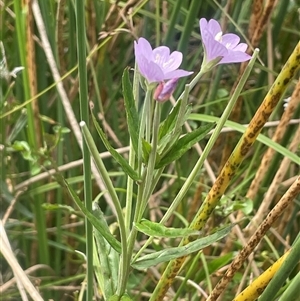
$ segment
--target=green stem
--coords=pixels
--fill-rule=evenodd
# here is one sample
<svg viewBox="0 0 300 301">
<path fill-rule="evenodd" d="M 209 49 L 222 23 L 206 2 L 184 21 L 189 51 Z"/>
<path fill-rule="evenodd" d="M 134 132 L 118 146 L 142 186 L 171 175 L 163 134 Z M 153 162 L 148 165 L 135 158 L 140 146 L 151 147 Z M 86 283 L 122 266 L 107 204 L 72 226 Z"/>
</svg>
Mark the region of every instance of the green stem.
<svg viewBox="0 0 300 301">
<path fill-rule="evenodd" d="M 133 186 L 134 182 L 133 179 L 128 176 L 127 178 L 126 197 L 126 204 L 125 219 L 125 223 L 126 237 L 128 237 L 130 232 L 131 226 L 132 205 L 133 199 Z M 129 160 L 129 165 L 133 167 L 135 163 L 135 153 L 131 142 L 130 140 Z"/>
<path fill-rule="evenodd" d="M 16 15 L 15 22 L 16 20 L 16 30 L 18 42 L 20 57 L 21 65 L 26 69 L 22 72 L 24 95 L 24 99 L 29 99 L 34 95 L 31 95 L 27 62 L 26 59 L 27 55 L 26 46 L 25 21 L 25 18 L 27 18 L 25 7 L 21 7 L 21 1 L 15 0 L 14 3 L 14 11 Z M 50 261 L 49 258 L 48 239 L 46 229 L 46 221 L 45 212 L 41 205 L 46 201 L 40 196 L 34 196 L 33 199 L 34 210 L 35 220 L 35 226 L 37 230 L 37 234 L 38 248 L 40 263 L 48 265 Z M 27 126 L 27 137 L 31 149 L 34 152 L 38 150 L 38 145 L 36 137 L 36 131 L 34 123 L 35 118 L 31 103 L 26 102 Z M 48 293 L 46 293 L 45 298 L 48 299 Z"/>
<path fill-rule="evenodd" d="M 85 122 L 87 127 L 89 126 L 89 116 L 88 93 L 87 80 L 86 57 L 86 44 L 85 9 L 85 1 L 76 1 L 75 11 L 76 13 L 76 27 L 77 33 L 76 37 L 77 41 L 78 65 L 79 81 L 79 88 L 80 112 L 81 120 Z M 93 268 L 93 227 L 86 217 L 85 219 L 86 239 L 86 249 L 87 271 L 87 277 L 86 300 L 93 300 Z M 85 206 L 89 212 L 92 212 L 92 193 L 91 174 L 90 153 L 87 145 L 83 140 L 82 152 L 83 151 L 84 186 L 84 192 Z"/>
<path fill-rule="evenodd" d="M 146 141 L 150 141 L 150 127 L 151 121 L 150 123 L 149 117 L 149 113 L 151 106 L 150 101 L 151 103 L 151 90 L 147 90 L 144 102 L 142 111 L 141 118 L 139 133 L 139 140 L 140 142 L 138 148 L 138 170 L 139 174 L 141 173 L 142 165 L 142 156 L 143 158 L 142 151 L 142 139 L 145 139 Z M 149 133 L 145 134 L 145 128 Z"/>
<path fill-rule="evenodd" d="M 152 147 L 149 159 L 147 168 L 145 168 L 143 173 L 141 182 L 138 189 L 138 193 L 137 200 L 133 222 L 136 223 L 140 221 L 142 217 L 145 208 L 148 202 L 148 200 L 152 192 L 153 187 L 152 182 L 154 175 L 154 171 L 156 156 L 158 140 L 158 132 L 160 120 L 161 110 L 161 103 L 155 102 L 155 108 L 153 124 L 152 133 L 152 141 L 151 145 Z M 131 231 L 130 235 L 128 239 L 128 255 L 126 273 L 127 278 L 129 274 L 130 263 L 132 256 L 135 242 L 137 234 L 137 230 L 134 226 Z M 145 97 L 147 102 L 147 95 L 149 96 L 148 90 Z"/>
<path fill-rule="evenodd" d="M 145 123 L 146 129 L 145 140 L 148 142 L 150 142 L 151 133 L 152 121 L 152 104 L 151 100 L 152 90 L 148 89 L 147 89 L 144 106 L 145 110 L 144 112 L 146 117 L 146 125 Z"/>
<path fill-rule="evenodd" d="M 137 223 L 141 219 L 144 209 L 146 206 L 149 198 L 152 192 L 151 186 L 153 180 L 155 164 L 157 152 L 158 140 L 158 132 L 160 120 L 161 112 L 161 106 L 162 104 L 156 101 L 155 104 L 155 108 L 153 124 L 152 135 L 152 142 L 151 144 L 152 148 L 149 157 L 145 182 L 145 188 L 143 192 L 143 195 L 142 200 L 143 204 L 141 208 L 142 210 L 143 211 L 139 212 Z"/>
</svg>

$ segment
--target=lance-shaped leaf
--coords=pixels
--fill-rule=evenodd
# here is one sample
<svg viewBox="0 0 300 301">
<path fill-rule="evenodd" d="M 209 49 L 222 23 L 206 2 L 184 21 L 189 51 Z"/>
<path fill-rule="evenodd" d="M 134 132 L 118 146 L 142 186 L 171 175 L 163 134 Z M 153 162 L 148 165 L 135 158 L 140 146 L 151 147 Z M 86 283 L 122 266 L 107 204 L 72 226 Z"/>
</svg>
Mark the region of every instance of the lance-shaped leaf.
<svg viewBox="0 0 300 301">
<path fill-rule="evenodd" d="M 129 176 L 134 180 L 136 181 L 140 180 L 140 178 L 136 172 L 129 164 L 124 157 L 117 152 L 110 144 L 105 134 L 99 125 L 96 119 L 92 113 L 92 116 L 93 122 L 100 137 L 107 150 L 108 150 L 113 157 L 119 164 L 125 173 Z"/>
<path fill-rule="evenodd" d="M 216 124 L 208 124 L 203 126 L 202 126 L 190 133 L 188 133 L 178 140 L 176 144 L 173 146 L 171 150 L 164 155 L 160 161 L 156 164 L 155 168 L 161 168 L 171 163 L 172 162 L 177 160 L 196 143 L 203 139 L 208 133 L 215 125 Z"/>
<path fill-rule="evenodd" d="M 94 234 L 96 245 L 94 245 L 94 267 L 95 275 L 97 279 L 102 292 L 106 300 L 114 294 L 117 288 L 118 277 L 119 261 L 120 256 L 110 245 L 97 229 L 95 229 Z M 109 232 L 110 232 L 104 216 L 101 210 L 95 201 L 93 204 L 93 213 L 95 217 L 99 220 L 104 228 Z"/>
<path fill-rule="evenodd" d="M 139 223 L 135 223 L 134 225 L 137 230 L 149 236 L 160 237 L 172 238 L 181 237 L 186 237 L 192 235 L 199 235 L 200 233 L 199 231 L 191 229 L 185 228 L 169 228 L 159 223 L 152 222 L 148 220 L 144 219 L 142 219 Z"/>
<path fill-rule="evenodd" d="M 158 152 L 161 154 L 168 152 L 177 141 L 182 131 L 182 126 L 189 117 L 192 107 L 191 105 L 188 105 L 183 108 L 184 112 L 181 117 L 179 116 L 182 109 L 182 100 L 179 100 L 176 105 L 172 110 L 165 120 L 161 124 L 159 130 L 159 139 Z M 182 118 L 179 121 L 178 118 Z"/>
<path fill-rule="evenodd" d="M 128 129 L 131 139 L 133 147 L 136 153 L 138 153 L 138 148 L 139 126 L 139 119 L 137 110 L 132 90 L 132 86 L 130 82 L 128 69 L 129 68 L 125 69 L 122 77 L 122 81 L 123 93 L 125 105 L 125 109 L 127 120 L 128 125 Z"/>
<path fill-rule="evenodd" d="M 180 257 L 187 256 L 190 254 L 200 250 L 223 238 L 229 233 L 231 229 L 234 225 L 232 224 L 225 227 L 211 235 L 198 239 L 183 246 L 176 247 L 162 250 L 162 251 L 152 253 L 141 257 L 131 264 L 132 267 L 138 269 L 145 269 L 163 262 L 166 262 Z"/>
<path fill-rule="evenodd" d="M 100 233 L 115 250 L 119 253 L 121 253 L 121 245 L 119 241 L 111 234 L 107 227 L 108 226 L 105 226 L 106 222 L 104 219 L 104 221 L 95 217 L 84 205 L 83 203 L 72 188 L 67 182 L 66 180 L 57 176 L 57 179 L 60 184 L 65 188 L 66 188 L 68 192 L 76 204 L 82 212 L 87 218 L 90 222 Z"/>
</svg>

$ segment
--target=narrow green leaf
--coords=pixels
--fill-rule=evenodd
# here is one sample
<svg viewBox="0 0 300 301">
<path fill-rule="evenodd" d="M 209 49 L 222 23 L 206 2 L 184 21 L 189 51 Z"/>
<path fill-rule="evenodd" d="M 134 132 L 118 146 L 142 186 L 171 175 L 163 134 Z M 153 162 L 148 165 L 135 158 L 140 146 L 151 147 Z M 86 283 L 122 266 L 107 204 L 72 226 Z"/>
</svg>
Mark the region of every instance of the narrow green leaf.
<svg viewBox="0 0 300 301">
<path fill-rule="evenodd" d="M 99 265 L 94 268 L 97 278 L 101 280 L 100 287 L 104 295 L 106 300 L 113 295 L 117 288 L 118 276 L 119 262 L 120 256 L 110 245 L 97 229 L 94 230 L 94 235 L 97 247 L 95 251 L 99 259 L 98 264 Z M 104 228 L 109 232 L 110 232 L 104 216 L 101 210 L 96 202 L 93 202 L 93 213 L 95 217 L 99 220 Z"/>
<path fill-rule="evenodd" d="M 160 124 L 158 138 L 159 136 L 159 140 L 163 137 L 168 133 L 172 131 L 172 130 L 175 126 L 177 119 L 175 118 L 179 115 L 178 114 L 182 100 L 180 99 L 176 104 L 176 105 L 172 110 L 164 121 Z"/>
<path fill-rule="evenodd" d="M 92 113 L 92 116 L 93 122 L 100 137 L 106 148 L 117 162 L 118 162 L 121 167 L 126 174 L 136 181 L 140 180 L 140 178 L 136 172 L 129 164 L 124 157 L 117 152 L 110 144 L 105 134 L 99 125 L 96 119 Z"/>
<path fill-rule="evenodd" d="M 129 71 L 127 67 L 123 72 L 122 81 L 123 93 L 124 97 L 126 116 L 127 117 L 128 129 L 131 139 L 133 147 L 136 153 L 138 153 L 138 148 L 139 126 L 139 119 L 137 110 L 132 90 L 133 91 L 131 83 L 129 77 Z"/>
<path fill-rule="evenodd" d="M 76 204 L 82 212 L 88 219 L 92 225 L 96 228 L 112 247 L 119 253 L 121 253 L 121 245 L 119 241 L 112 235 L 105 225 L 104 221 L 99 220 L 90 212 L 89 212 L 70 185 L 69 185 L 65 179 L 61 178 L 59 180 L 59 176 L 57 176 L 57 180 L 62 186 L 62 187 L 66 188 L 68 192 Z"/>
<path fill-rule="evenodd" d="M 188 120 L 189 117 L 192 109 L 192 105 L 188 105 L 185 107 L 185 111 L 180 121 L 178 119 L 182 104 L 183 105 L 181 100 L 179 100 L 176 105 L 164 121 L 161 123 L 159 131 L 159 145 L 158 147 L 159 153 L 164 153 L 162 152 L 166 150 L 167 147 L 167 151 L 176 143 L 182 131 L 182 126 L 186 120 Z"/>
<path fill-rule="evenodd" d="M 69 213 L 74 213 L 75 211 L 73 207 L 66 205 L 54 203 L 55 204 L 48 203 L 44 203 L 43 205 L 42 203 L 42 207 L 46 210 L 51 211 L 63 210 L 71 212 Z"/>
<path fill-rule="evenodd" d="M 186 237 L 192 235 L 199 235 L 200 233 L 199 231 L 191 229 L 185 228 L 169 228 L 159 223 L 152 222 L 148 220 L 144 219 L 142 219 L 140 223 L 135 223 L 134 226 L 135 226 L 137 230 L 149 236 L 160 237 L 172 238 L 181 237 Z"/>
<path fill-rule="evenodd" d="M 178 140 L 177 142 L 169 152 L 162 157 L 162 158 L 155 167 L 156 169 L 161 168 L 171 163 L 172 162 L 177 160 L 196 143 L 203 139 L 207 134 L 215 125 L 216 124 L 209 124 L 202 126 L 190 133 L 188 133 Z"/>
<path fill-rule="evenodd" d="M 150 144 L 150 142 L 149 144 L 146 140 L 142 139 L 142 143 L 143 157 L 144 163 L 147 163 L 148 162 L 150 153 L 152 148 Z"/>
<path fill-rule="evenodd" d="M 299 164 L 300 157 L 295 153 L 290 151 L 290 150 L 285 147 L 274 141 L 270 138 L 262 134 L 259 134 L 257 138 L 257 142 L 258 141 L 269 147 L 273 149 L 284 157 L 288 157 L 291 161 L 297 164 Z M 206 122 L 219 122 L 220 118 L 218 117 L 208 115 L 200 114 L 191 114 L 189 117 L 190 120 L 194 120 Z M 243 134 L 246 130 L 246 126 L 230 120 L 225 121 L 225 126 L 237 131 Z"/>
<path fill-rule="evenodd" d="M 186 245 L 167 249 L 140 257 L 140 258 L 130 265 L 133 267 L 140 270 L 145 269 L 163 262 L 165 262 L 184 256 L 188 256 L 188 255 L 206 247 L 219 240 L 226 236 L 234 225 L 232 224 L 225 227 L 211 235 L 196 240 Z"/>
</svg>

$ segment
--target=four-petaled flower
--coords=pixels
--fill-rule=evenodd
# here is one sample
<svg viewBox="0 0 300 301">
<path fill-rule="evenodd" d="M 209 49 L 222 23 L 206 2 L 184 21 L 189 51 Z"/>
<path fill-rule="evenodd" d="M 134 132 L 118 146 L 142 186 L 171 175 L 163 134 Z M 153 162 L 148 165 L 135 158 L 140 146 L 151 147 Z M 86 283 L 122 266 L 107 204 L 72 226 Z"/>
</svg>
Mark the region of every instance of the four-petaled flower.
<svg viewBox="0 0 300 301">
<path fill-rule="evenodd" d="M 143 38 L 139 38 L 137 42 L 134 42 L 135 56 L 137 64 L 139 71 L 143 77 L 145 77 L 149 84 L 151 83 L 160 82 L 167 80 L 184 77 L 189 75 L 193 73 L 178 68 L 182 61 L 182 53 L 178 51 L 175 51 L 171 53 L 169 48 L 165 46 L 161 46 L 154 49 L 153 50 L 150 44 L 147 40 Z"/>
<path fill-rule="evenodd" d="M 199 22 L 201 35 L 204 48 L 204 57 L 203 66 L 207 65 L 209 69 L 218 64 L 237 63 L 247 61 L 251 59 L 251 56 L 246 53 L 245 52 L 247 48 L 247 44 L 243 43 L 239 43 L 240 39 L 237 35 L 229 33 L 223 35 L 220 25 L 216 20 L 212 19 L 208 21 L 204 18 L 201 18 Z"/>
</svg>

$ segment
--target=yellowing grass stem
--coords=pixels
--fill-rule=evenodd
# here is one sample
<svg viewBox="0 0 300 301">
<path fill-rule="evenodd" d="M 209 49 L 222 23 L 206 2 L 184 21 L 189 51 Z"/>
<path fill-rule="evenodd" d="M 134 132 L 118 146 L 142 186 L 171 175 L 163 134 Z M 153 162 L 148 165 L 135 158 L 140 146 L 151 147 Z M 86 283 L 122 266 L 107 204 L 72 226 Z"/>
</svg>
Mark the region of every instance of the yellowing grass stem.
<svg viewBox="0 0 300 301">
<path fill-rule="evenodd" d="M 256 279 L 243 291 L 235 298 L 234 297 L 233 301 L 251 301 L 255 300 L 259 297 L 261 293 L 266 287 L 280 267 L 281 267 L 290 251 L 288 251 L 281 257 L 271 266 L 262 274 Z"/>
</svg>

